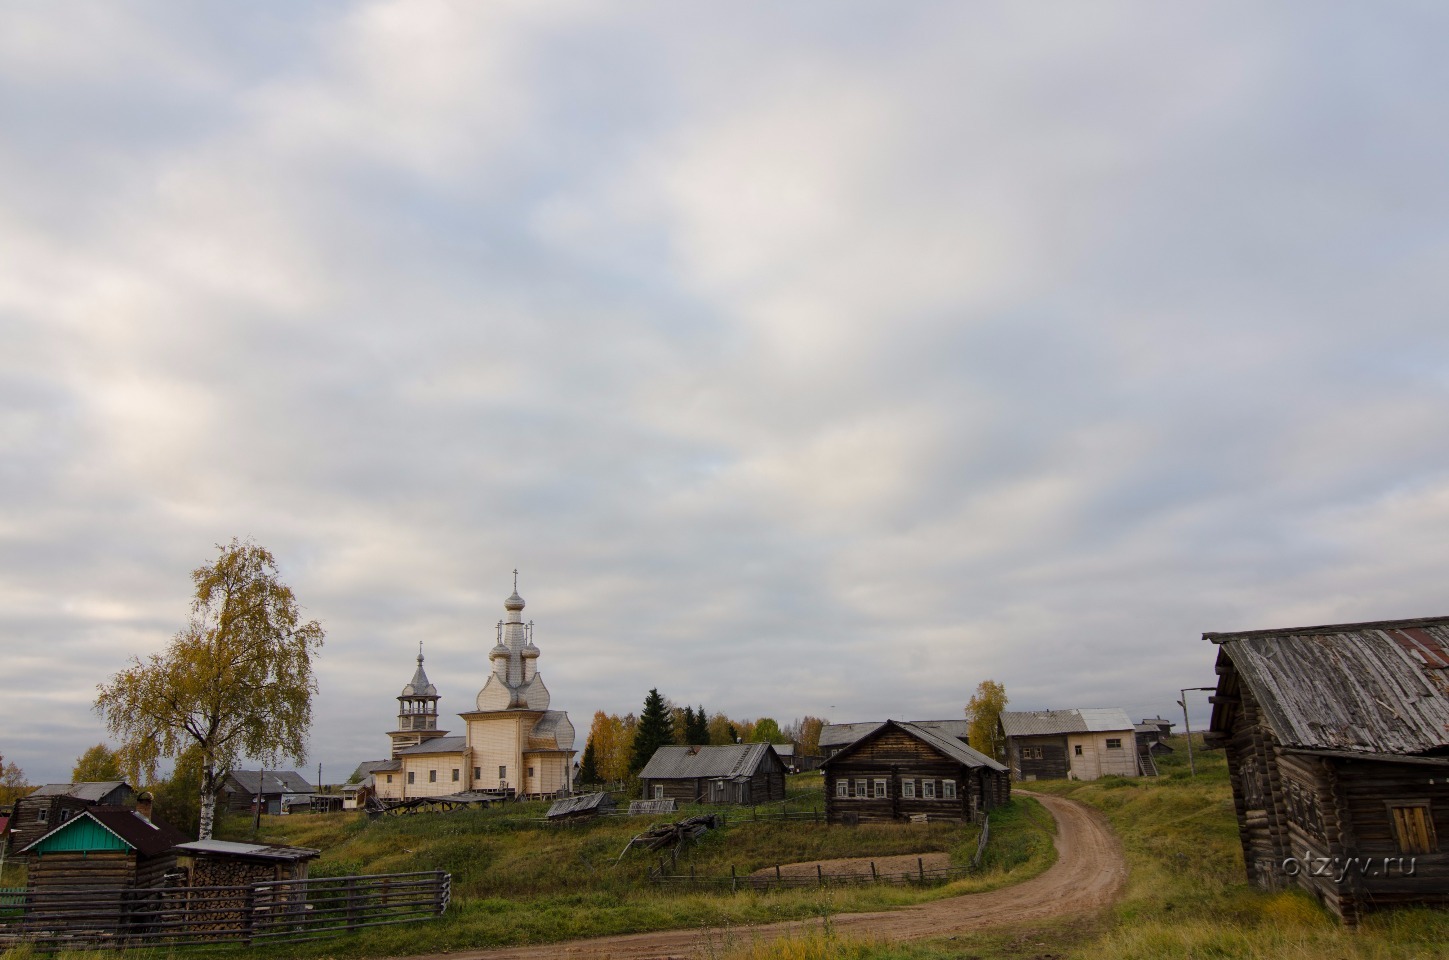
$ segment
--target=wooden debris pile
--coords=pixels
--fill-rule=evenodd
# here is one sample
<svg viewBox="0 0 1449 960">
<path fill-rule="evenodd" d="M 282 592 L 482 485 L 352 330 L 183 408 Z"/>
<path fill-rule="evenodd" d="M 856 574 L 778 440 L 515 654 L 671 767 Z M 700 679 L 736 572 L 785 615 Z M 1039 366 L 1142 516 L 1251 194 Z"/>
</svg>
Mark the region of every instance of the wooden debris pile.
<svg viewBox="0 0 1449 960">
<path fill-rule="evenodd" d="M 622 860 L 629 850 L 637 846 L 652 852 L 669 849 L 674 850 L 676 858 L 679 849 L 688 842 L 696 839 L 707 831 L 720 826 L 720 816 L 713 814 L 689 817 L 673 823 L 651 825 L 647 830 L 631 839 L 622 851 L 616 863 Z"/>
</svg>

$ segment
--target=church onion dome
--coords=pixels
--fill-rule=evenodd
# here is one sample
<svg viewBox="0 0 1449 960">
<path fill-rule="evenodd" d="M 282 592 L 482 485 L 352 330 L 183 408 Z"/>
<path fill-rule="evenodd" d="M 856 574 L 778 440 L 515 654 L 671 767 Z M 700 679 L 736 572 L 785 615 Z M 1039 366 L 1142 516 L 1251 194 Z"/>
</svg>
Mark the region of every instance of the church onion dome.
<svg viewBox="0 0 1449 960">
<path fill-rule="evenodd" d="M 520 649 L 520 654 L 523 658 L 530 659 L 537 659 L 540 655 L 540 649 L 530 640 Z"/>
<path fill-rule="evenodd" d="M 403 689 L 398 698 L 437 697 L 437 688 L 429 682 L 423 666 L 423 657 L 421 653 L 417 657 L 417 668 L 412 679 Z"/>
<path fill-rule="evenodd" d="M 500 641 L 491 650 L 489 656 L 490 660 L 507 659 L 510 655 L 509 649 Z"/>
<path fill-rule="evenodd" d="M 505 600 L 505 609 L 512 611 L 520 611 L 524 609 L 525 603 L 515 588 L 514 593 Z"/>
</svg>

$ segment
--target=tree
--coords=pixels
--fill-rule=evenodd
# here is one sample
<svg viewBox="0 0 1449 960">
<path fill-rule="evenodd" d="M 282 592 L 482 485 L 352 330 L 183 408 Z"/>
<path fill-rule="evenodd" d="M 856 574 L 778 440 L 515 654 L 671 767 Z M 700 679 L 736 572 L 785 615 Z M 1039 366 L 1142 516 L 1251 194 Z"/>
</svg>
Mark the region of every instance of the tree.
<svg viewBox="0 0 1449 960">
<path fill-rule="evenodd" d="M 685 735 L 685 742 L 690 745 L 708 745 L 711 741 L 707 716 L 702 705 L 694 711 Z"/>
<path fill-rule="evenodd" d="M 600 782 L 597 765 L 595 744 L 592 738 L 588 743 L 583 754 L 579 778 L 580 784 L 596 784 Z"/>
<path fill-rule="evenodd" d="M 807 715 L 798 722 L 797 731 L 797 752 L 803 756 L 819 756 L 819 740 L 822 729 L 829 721 L 822 718 Z"/>
<path fill-rule="evenodd" d="M 756 721 L 747 742 L 758 743 L 784 744 L 789 742 L 789 738 L 785 736 L 774 719 L 765 716 Z"/>
<path fill-rule="evenodd" d="M 164 654 L 154 654 L 144 663 L 133 657 L 132 665 L 99 687 L 95 707 L 104 717 L 108 731 L 119 743 L 122 767 L 152 780 L 160 757 L 179 757 L 189 745 L 201 749 L 199 834 L 202 839 L 211 838 L 217 793 L 226 774 L 244 756 L 274 763 L 284 756 L 305 763 L 305 738 L 311 722 L 313 696 L 317 689 L 312 663 L 324 640 L 324 630 L 315 620 L 303 622 L 292 590 L 279 580 L 273 554 L 258 545 L 233 539 L 229 545 L 219 545 L 216 562 L 193 570 L 194 596 L 189 624 L 174 636 Z"/>
<path fill-rule="evenodd" d="M 0 807 L 8 806 L 31 792 L 36 788 L 29 784 L 23 771 L 15 762 L 6 763 L 0 755 Z"/>
<path fill-rule="evenodd" d="M 631 760 L 629 770 L 630 774 L 637 774 L 661 746 L 674 743 L 673 723 L 669 708 L 663 696 L 653 687 L 646 697 L 634 736 Z"/>
<path fill-rule="evenodd" d="M 103 743 L 87 749 L 78 759 L 71 775 L 72 782 L 94 782 L 117 781 L 124 779 L 119 758 L 115 752 Z"/>
<path fill-rule="evenodd" d="M 152 784 L 147 788 L 153 795 L 155 816 L 164 822 L 189 833 L 199 830 L 200 816 L 199 799 L 203 773 L 203 752 L 199 746 L 193 744 L 185 749 L 177 759 L 170 778 Z"/>
<path fill-rule="evenodd" d="M 1008 699 L 1003 685 L 993 680 L 983 680 L 966 706 L 965 711 L 968 722 L 968 743 L 973 749 L 995 759 L 1004 759 L 998 734 L 1000 714 L 1005 709 Z"/>
</svg>

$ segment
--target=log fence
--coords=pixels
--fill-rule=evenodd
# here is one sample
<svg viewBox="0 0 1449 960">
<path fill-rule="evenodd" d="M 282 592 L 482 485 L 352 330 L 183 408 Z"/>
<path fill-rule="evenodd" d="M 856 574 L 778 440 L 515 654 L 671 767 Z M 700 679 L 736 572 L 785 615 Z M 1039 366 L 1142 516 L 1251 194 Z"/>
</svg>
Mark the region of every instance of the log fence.
<svg viewBox="0 0 1449 960">
<path fill-rule="evenodd" d="M 340 935 L 368 927 L 416 922 L 443 915 L 451 902 L 451 875 L 440 871 L 433 872 L 259 882 L 248 885 L 25 891 L 0 919 L 0 950 L 24 943 L 41 952 L 203 945 L 285 943 Z"/>
<path fill-rule="evenodd" d="M 692 870 L 687 874 L 668 873 L 664 866 L 649 868 L 649 882 L 664 887 L 730 891 L 784 889 L 884 883 L 923 885 L 939 884 L 972 875 L 978 871 L 972 866 L 956 866 L 926 869 L 922 860 L 918 858 L 916 867 L 907 871 L 888 873 L 879 870 L 875 862 L 870 862 L 867 870 L 848 873 L 826 873 L 817 863 L 815 873 L 786 875 L 778 865 L 768 872 L 740 876 L 732 866 L 729 876 L 698 876 Z"/>
</svg>

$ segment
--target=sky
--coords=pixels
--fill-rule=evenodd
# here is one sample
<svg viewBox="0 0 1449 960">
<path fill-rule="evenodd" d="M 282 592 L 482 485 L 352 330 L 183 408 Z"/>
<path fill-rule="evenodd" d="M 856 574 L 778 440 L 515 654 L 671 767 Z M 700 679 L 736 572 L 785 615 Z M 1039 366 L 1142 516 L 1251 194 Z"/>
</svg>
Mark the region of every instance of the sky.
<svg viewBox="0 0 1449 960">
<path fill-rule="evenodd" d="M 1107 705 L 1180 719 L 1178 688 L 1212 684 L 1214 651 L 1202 632 L 1443 615 L 1449 528 L 1449 125 L 1443 123 L 1449 15 L 1440 4 L 1070 3 L 275 2 L 190 4 L 11 0 L 0 9 L 0 752 L 36 782 L 67 780 L 76 756 L 105 737 L 95 690 L 133 658 L 160 652 L 189 616 L 190 573 L 235 536 L 267 546 L 304 609 L 326 629 L 307 767 L 339 781 L 360 761 L 381 757 L 420 641 L 446 716 L 471 708 L 516 568 L 553 700 L 583 734 L 594 711 L 636 712 L 648 690 L 740 718 L 956 718 L 980 680 L 1003 682 L 1014 710 Z"/>
</svg>

